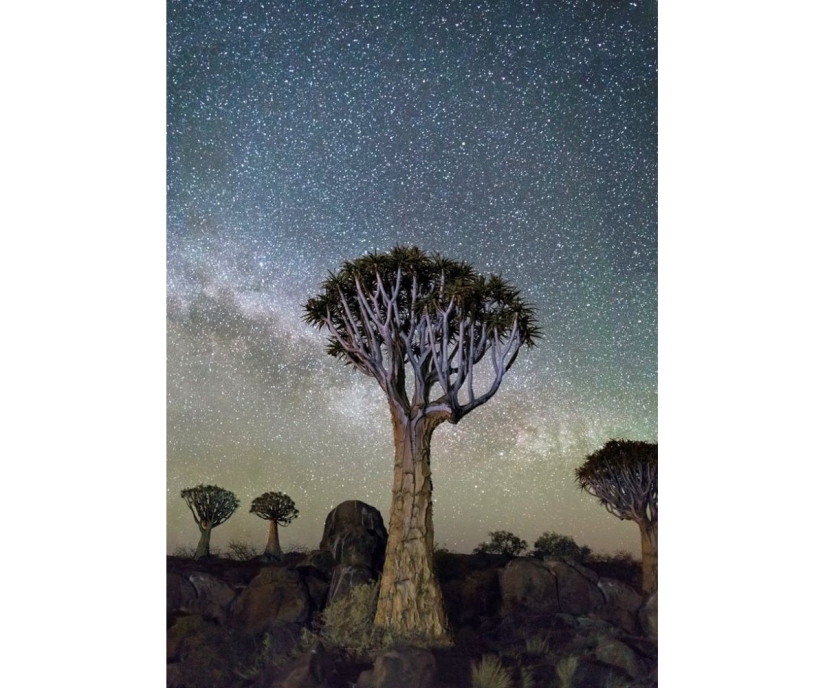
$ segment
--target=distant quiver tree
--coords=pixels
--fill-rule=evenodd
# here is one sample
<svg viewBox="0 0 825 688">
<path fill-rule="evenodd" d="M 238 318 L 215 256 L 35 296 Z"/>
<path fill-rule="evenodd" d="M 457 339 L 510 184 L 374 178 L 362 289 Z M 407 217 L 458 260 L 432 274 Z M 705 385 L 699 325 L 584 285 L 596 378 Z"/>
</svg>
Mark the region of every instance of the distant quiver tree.
<svg viewBox="0 0 825 688">
<path fill-rule="evenodd" d="M 610 513 L 623 520 L 631 520 L 637 523 L 641 532 L 642 566 L 642 588 L 645 595 L 657 589 L 658 569 L 658 511 L 657 504 L 658 492 L 657 479 L 658 445 L 640 441 L 610 440 L 602 448 L 588 456 L 582 466 L 576 469 L 576 478 L 580 488 L 597 497 Z"/>
<path fill-rule="evenodd" d="M 498 391 L 504 375 L 513 365 L 522 346 L 532 347 L 540 335 L 533 308 L 502 277 L 479 275 L 470 264 L 427 253 L 416 247 L 397 247 L 385 254 L 372 253 L 345 263 L 323 283 L 321 293 L 305 303 L 305 321 L 330 333 L 326 352 L 376 380 L 388 399 L 395 446 L 393 493 L 386 556 L 374 625 L 398 636 L 414 635 L 435 641 L 448 639 L 443 601 L 433 568 L 433 533 L 430 443 L 435 428 L 446 421 L 454 424 L 487 401 Z M 487 357 L 490 371 L 480 382 L 477 367 Z"/>
<path fill-rule="evenodd" d="M 299 511 L 290 497 L 280 492 L 268 492 L 254 499 L 249 512 L 269 521 L 269 535 L 264 554 L 280 557 L 282 553 L 279 541 L 278 526 L 287 526 L 298 516 Z"/>
<path fill-rule="evenodd" d="M 228 520 L 238 507 L 240 502 L 232 492 L 218 486 L 201 484 L 195 487 L 181 490 L 181 496 L 186 502 L 200 531 L 201 535 L 194 557 L 196 560 L 209 555 L 209 548 L 212 529 L 222 524 Z"/>
</svg>

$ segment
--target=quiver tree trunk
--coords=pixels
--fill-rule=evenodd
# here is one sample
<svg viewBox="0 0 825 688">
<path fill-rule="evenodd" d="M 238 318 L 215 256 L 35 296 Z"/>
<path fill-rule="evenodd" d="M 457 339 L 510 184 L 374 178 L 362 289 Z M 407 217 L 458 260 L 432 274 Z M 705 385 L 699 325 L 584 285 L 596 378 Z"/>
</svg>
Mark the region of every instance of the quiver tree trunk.
<svg viewBox="0 0 825 688">
<path fill-rule="evenodd" d="M 645 595 L 649 594 L 657 590 L 658 586 L 658 523 L 653 523 L 643 522 L 639 524 L 641 532 L 642 564 L 642 590 Z"/>
<path fill-rule="evenodd" d="M 207 527 L 199 526 L 201 536 L 193 559 L 199 559 L 210 555 L 210 541 L 212 526 L 210 525 L 205 526 Z"/>
<path fill-rule="evenodd" d="M 424 635 L 427 640 L 448 640 L 448 634 L 442 594 L 435 575 L 433 563 L 433 546 L 432 485 L 430 469 L 430 444 L 432 433 L 441 420 L 422 416 L 412 420 L 400 413 L 393 413 L 395 453 L 393 492 L 386 555 L 381 582 L 375 625 L 401 638 Z"/>
<path fill-rule="evenodd" d="M 264 554 L 281 557 L 282 553 L 279 542 L 278 525 L 275 520 L 269 520 L 269 533 L 267 545 Z"/>
</svg>

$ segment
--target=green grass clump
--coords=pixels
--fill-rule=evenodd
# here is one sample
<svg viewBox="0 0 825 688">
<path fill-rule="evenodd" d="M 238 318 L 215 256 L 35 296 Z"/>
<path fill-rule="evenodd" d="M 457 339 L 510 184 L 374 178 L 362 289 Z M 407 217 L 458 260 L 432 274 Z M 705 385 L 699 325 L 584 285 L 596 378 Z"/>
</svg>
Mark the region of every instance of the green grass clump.
<svg viewBox="0 0 825 688">
<path fill-rule="evenodd" d="M 556 666 L 556 673 L 559 678 L 561 688 L 572 688 L 574 675 L 578 665 L 578 658 L 574 656 L 570 656 L 560 659 Z"/>
<path fill-rule="evenodd" d="M 374 625 L 378 596 L 378 585 L 375 582 L 356 586 L 348 594 L 338 598 L 328 605 L 321 616 L 321 639 L 329 647 L 340 649 L 355 659 L 371 658 L 382 645 L 381 639 L 375 630 Z"/>
<path fill-rule="evenodd" d="M 546 637 L 538 636 L 533 636 L 525 639 L 525 652 L 530 655 L 541 656 L 547 655 L 549 651 L 549 644 Z"/>
<path fill-rule="evenodd" d="M 473 663 L 471 667 L 471 679 L 473 688 L 513 688 L 513 683 L 510 676 L 503 666 L 500 659 L 493 655 L 484 655 L 480 663 Z"/>
<path fill-rule="evenodd" d="M 520 688 L 535 688 L 535 682 L 531 673 L 526 667 L 522 666 L 520 668 L 520 674 L 521 684 Z"/>
</svg>

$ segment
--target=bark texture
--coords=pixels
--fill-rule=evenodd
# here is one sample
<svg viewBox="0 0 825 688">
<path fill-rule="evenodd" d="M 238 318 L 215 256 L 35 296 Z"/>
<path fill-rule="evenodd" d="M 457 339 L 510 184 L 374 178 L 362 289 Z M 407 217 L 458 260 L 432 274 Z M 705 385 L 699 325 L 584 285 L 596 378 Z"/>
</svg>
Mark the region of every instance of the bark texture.
<svg viewBox="0 0 825 688">
<path fill-rule="evenodd" d="M 429 640 L 448 641 L 448 632 L 442 594 L 434 572 L 433 559 L 433 543 L 432 485 L 430 467 L 430 443 L 433 431 L 441 423 L 440 419 L 422 416 L 413 421 L 399 414 L 393 414 L 395 454 L 393 493 L 386 556 L 381 582 L 375 625 L 400 637 L 425 635 Z"/>
<path fill-rule="evenodd" d="M 281 548 L 279 542 L 278 525 L 275 520 L 270 520 L 268 541 L 265 550 L 265 554 L 277 556 L 281 556 L 282 554 Z"/>
<path fill-rule="evenodd" d="M 199 527 L 201 535 L 194 557 L 194 559 L 199 559 L 206 556 L 209 556 L 210 552 L 210 541 L 212 526 L 208 526 L 206 527 Z"/>
<path fill-rule="evenodd" d="M 657 590 L 658 586 L 658 523 L 640 523 L 642 556 L 642 590 L 645 595 L 649 594 Z"/>
</svg>

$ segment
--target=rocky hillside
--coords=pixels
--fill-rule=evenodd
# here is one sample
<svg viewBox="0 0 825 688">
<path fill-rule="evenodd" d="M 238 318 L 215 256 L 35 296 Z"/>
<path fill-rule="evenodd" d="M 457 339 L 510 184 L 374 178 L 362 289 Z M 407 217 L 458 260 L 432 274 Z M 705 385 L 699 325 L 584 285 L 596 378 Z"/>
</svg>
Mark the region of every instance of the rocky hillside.
<svg viewBox="0 0 825 688">
<path fill-rule="evenodd" d="M 540 687 L 657 686 L 657 594 L 645 600 L 632 585 L 637 572 L 629 572 L 624 581 L 602 575 L 571 560 L 559 561 L 497 555 L 437 553 L 436 569 L 442 588 L 455 644 L 442 648 L 386 647 L 359 646 L 356 640 L 371 617 L 363 594 L 380 575 L 387 535 L 379 511 L 361 502 L 344 502 L 328 515 L 319 549 L 306 554 L 287 554 L 279 561 L 192 560 L 173 557 L 167 558 L 167 685 L 171 688 L 381 687 L 480 688 L 486 685 L 517 688 Z M 502 675 L 498 684 L 491 683 L 497 671 Z"/>
</svg>

